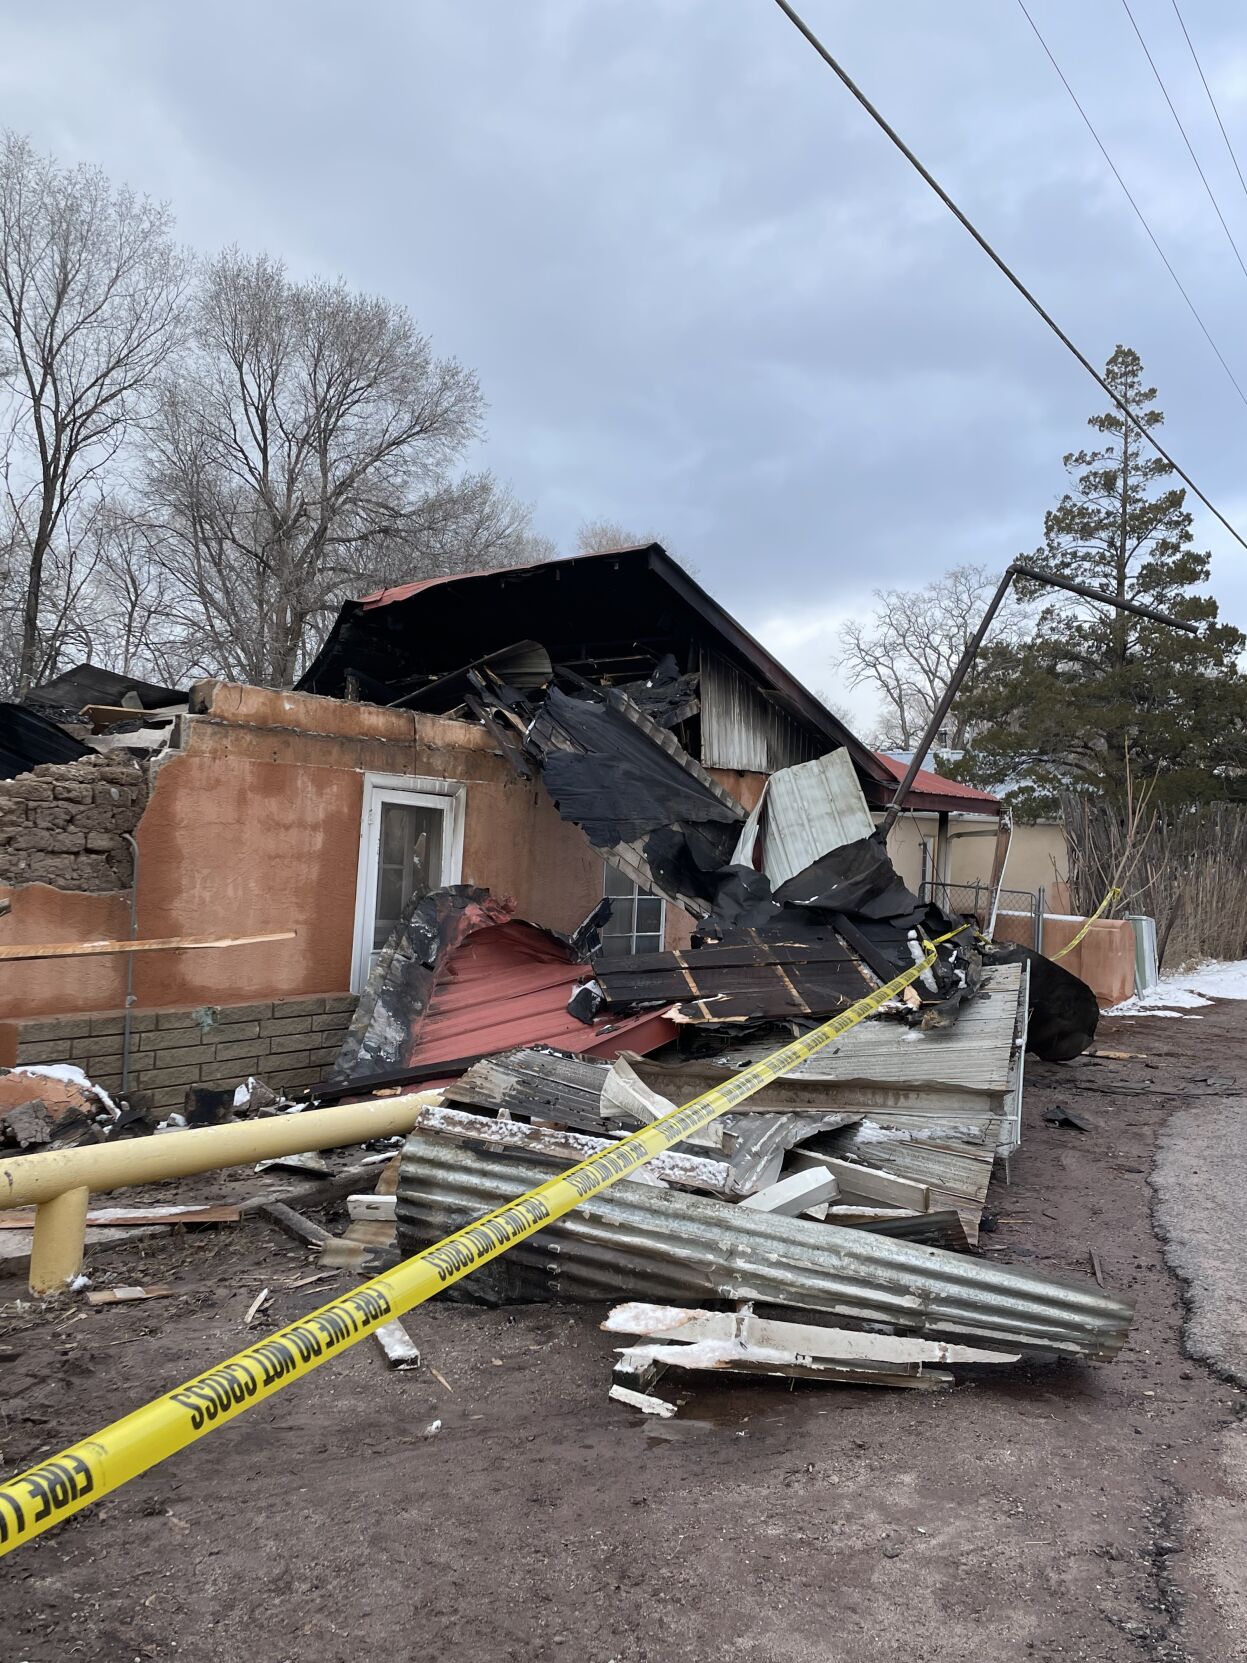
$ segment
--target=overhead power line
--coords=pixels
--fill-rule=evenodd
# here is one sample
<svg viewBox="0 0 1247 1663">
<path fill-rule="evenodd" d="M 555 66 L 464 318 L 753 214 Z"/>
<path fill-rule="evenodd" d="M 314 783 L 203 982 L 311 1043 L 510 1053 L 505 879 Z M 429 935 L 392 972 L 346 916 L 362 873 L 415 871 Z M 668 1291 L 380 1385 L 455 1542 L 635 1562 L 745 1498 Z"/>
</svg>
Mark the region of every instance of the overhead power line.
<svg viewBox="0 0 1247 1663">
<path fill-rule="evenodd" d="M 1245 278 L 1247 278 L 1247 267 L 1226 221 L 1185 128 L 1132 12 L 1128 0 L 1120 0 L 1180 133 L 1219 221 Z"/>
<path fill-rule="evenodd" d="M 1140 435 L 1162 458 L 1241 547 L 1247 552 L 1247 541 L 1138 418 L 970 220 L 787 1 L 775 0 L 779 8 L 991 260 L 1123 414 Z"/>
<path fill-rule="evenodd" d="M 1187 306 L 1242 401 L 1247 406 L 1247 397 L 1174 268 L 1087 113 L 1060 66 L 1024 1 L 1017 0 L 1018 5 L 1127 199 L 1143 228 L 1174 282 Z"/>
<path fill-rule="evenodd" d="M 1244 193 L 1247 197 L 1247 182 L 1245 178 L 1199 58 L 1176 0 L 1170 0 L 1194 62 Z"/>
</svg>

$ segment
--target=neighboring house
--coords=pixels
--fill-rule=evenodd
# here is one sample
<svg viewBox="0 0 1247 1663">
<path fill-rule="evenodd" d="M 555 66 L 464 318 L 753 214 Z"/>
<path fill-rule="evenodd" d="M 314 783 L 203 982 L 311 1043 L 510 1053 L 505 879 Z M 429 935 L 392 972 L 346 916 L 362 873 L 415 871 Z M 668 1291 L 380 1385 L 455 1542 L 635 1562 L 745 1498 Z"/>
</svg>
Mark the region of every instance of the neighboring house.
<svg viewBox="0 0 1247 1663">
<path fill-rule="evenodd" d="M 606 950 L 687 943 L 693 919 L 609 871 L 579 829 L 560 818 L 540 785 L 518 774 L 506 734 L 476 716 L 469 670 L 518 685 L 548 676 L 551 662 L 599 684 L 619 685 L 657 710 L 676 740 L 748 810 L 772 771 L 843 748 L 851 759 L 869 806 L 881 814 L 896 787 L 897 766 L 862 743 L 674 562 L 656 545 L 547 564 L 404 585 L 346 605 L 300 689 L 289 693 L 208 681 L 195 685 L 184 710 L 117 723 L 129 710 L 101 711 L 114 749 L 0 782 L 0 875 L 11 909 L 0 921 L 0 943 L 240 936 L 293 930 L 293 938 L 239 947 L 22 963 L 0 988 L 0 1060 L 73 1060 L 111 1089 L 120 1084 L 127 985 L 133 994 L 129 1080 L 172 1106 L 192 1080 L 224 1085 L 254 1072 L 290 1089 L 323 1079 L 375 954 L 414 895 L 460 881 L 486 886 L 538 925 L 570 932 L 607 892 L 616 904 Z M 948 828 L 956 816 L 972 816 L 994 834 L 1000 804 L 986 794 L 923 774 L 911 807 Z M 117 748 L 130 726 L 144 744 L 166 735 L 165 748 L 145 760 Z M 916 883 L 903 852 L 913 830 L 903 819 L 895 833 L 904 874 Z M 993 837 L 976 840 L 989 878 Z"/>
<path fill-rule="evenodd" d="M 982 880 L 983 850 L 967 841 L 993 835 L 993 828 L 984 828 L 980 819 L 963 824 L 955 810 L 950 822 L 945 822 L 942 860 L 935 855 L 941 838 L 938 817 L 916 815 L 907 833 L 893 839 L 893 859 L 911 883 L 936 879 L 959 888 Z M 1069 907 L 1067 846 L 1064 825 L 1060 820 L 1016 821 L 1005 804 L 1005 814 L 1012 822 L 1001 887 L 1015 893 L 1043 894 L 1046 911 L 1063 914 Z M 1006 791 L 1021 781 L 996 786 L 994 793 L 975 793 L 974 788 L 945 780 L 943 784 L 966 796 L 979 795 L 999 808 Z M 879 753 L 900 778 L 913 756 L 913 750 Z M 949 749 L 939 742 L 934 750 L 944 764 L 957 763 L 965 752 Z"/>
</svg>

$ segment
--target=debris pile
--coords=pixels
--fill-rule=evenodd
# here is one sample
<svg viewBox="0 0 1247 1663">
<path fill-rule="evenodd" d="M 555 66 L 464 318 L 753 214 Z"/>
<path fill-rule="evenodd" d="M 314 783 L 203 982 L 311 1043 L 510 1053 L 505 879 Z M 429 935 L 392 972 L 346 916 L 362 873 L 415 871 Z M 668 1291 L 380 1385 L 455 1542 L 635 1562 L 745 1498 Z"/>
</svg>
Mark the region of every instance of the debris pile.
<svg viewBox="0 0 1247 1663">
<path fill-rule="evenodd" d="M 560 815 L 579 826 L 607 863 L 699 921 L 688 947 L 626 953 L 604 931 L 607 901 L 570 938 L 537 928 L 485 890 L 461 885 L 418 898 L 378 959 L 325 1094 L 439 1086 L 404 1146 L 395 1192 L 351 1196 L 348 1238 L 321 1244 L 321 1261 L 368 1269 L 427 1247 L 744 1070 L 913 966 L 932 960 L 900 996 L 691 1137 L 464 1278 L 450 1296 L 497 1304 L 529 1300 L 622 1301 L 605 1326 L 627 1336 L 611 1396 L 656 1414 L 673 1409 L 648 1391 L 665 1368 L 745 1372 L 928 1389 L 951 1383 L 947 1364 L 1006 1365 L 1025 1352 L 1107 1360 L 1123 1345 L 1131 1304 L 1095 1286 L 992 1263 L 974 1253 L 994 1164 L 1019 1143 L 1023 1061 L 1038 982 L 1054 994 L 1039 1013 L 1045 1044 L 1081 1048 L 1090 1036 L 1076 977 L 1033 975 L 1034 955 L 996 951 L 966 922 L 918 900 L 895 873 L 844 753 L 776 771 L 750 815 L 679 745 L 665 721 L 686 708 L 688 691 L 674 676 L 639 689 L 597 688 L 562 672 L 509 687 L 485 664 L 464 671 L 465 688 L 518 770 L 542 781 Z"/>
<path fill-rule="evenodd" d="M 0 1072 L 0 1149 L 8 1153 L 55 1147 L 69 1147 L 100 1140 L 119 1117 L 119 1111 L 105 1090 L 92 1083 L 82 1069 L 68 1063 L 20 1065 Z"/>
<path fill-rule="evenodd" d="M 676 737 L 698 711 L 696 678 L 664 661 L 646 681 L 596 686 L 528 640 L 478 659 L 446 678 L 524 779 L 537 782 L 610 868 L 695 921 L 687 942 L 645 952 L 609 930 L 609 897 L 568 937 L 516 916 L 512 903 L 466 883 L 415 896 L 379 954 L 319 1103 L 430 1088 L 392 1131 L 416 1125 L 372 1193 L 349 1193 L 319 1155 L 287 1154 L 262 1162 L 345 1196 L 351 1224 L 339 1238 L 279 1198 L 256 1209 L 331 1267 L 369 1274 L 440 1241 L 692 1100 L 726 1086 L 733 1106 L 639 1168 L 621 1164 L 584 1200 L 456 1282 L 451 1296 L 492 1303 L 556 1299 L 614 1304 L 604 1326 L 624 1339 L 611 1396 L 651 1414 L 675 1412 L 650 1390 L 665 1370 L 737 1372 L 927 1390 L 951 1384 L 954 1366 L 1009 1366 L 1025 1353 L 1104 1361 L 1125 1343 L 1132 1305 L 1104 1287 L 995 1263 L 976 1251 L 993 1168 L 1019 1144 L 1024 1054 L 1076 1056 L 1095 1034 L 1096 1001 L 1077 978 L 1024 949 L 997 950 L 972 924 L 912 894 L 892 865 L 846 748 L 773 771 L 749 813 Z M 140 1103 L 117 1108 L 83 1078 L 70 1082 L 78 1100 L 57 1112 L 19 1069 L 0 1077 L 0 1137 L 25 1147 L 54 1140 L 39 1128 L 77 1114 L 85 1136 L 126 1135 L 298 1111 L 254 1079 L 226 1089 L 191 1087 L 183 1114 L 153 1126 Z M 873 993 L 878 1009 L 799 1062 L 768 1078 L 756 1065 Z M 419 1353 L 393 1323 L 377 1335 L 394 1368 L 418 1367 Z"/>
</svg>

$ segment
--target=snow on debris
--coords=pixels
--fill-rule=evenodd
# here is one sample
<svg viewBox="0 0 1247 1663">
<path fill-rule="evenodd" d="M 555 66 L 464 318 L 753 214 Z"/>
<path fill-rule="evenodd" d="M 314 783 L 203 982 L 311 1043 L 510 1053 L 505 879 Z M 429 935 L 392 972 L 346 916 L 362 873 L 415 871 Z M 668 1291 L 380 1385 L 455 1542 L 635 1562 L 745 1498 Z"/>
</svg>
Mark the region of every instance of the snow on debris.
<svg viewBox="0 0 1247 1663">
<path fill-rule="evenodd" d="M 95 1098 L 115 1119 L 119 1112 L 110 1096 L 104 1089 L 93 1082 L 82 1069 L 74 1065 L 61 1063 L 27 1064 L 14 1066 L 9 1072 L 40 1076 L 78 1087 L 86 1094 Z"/>
</svg>

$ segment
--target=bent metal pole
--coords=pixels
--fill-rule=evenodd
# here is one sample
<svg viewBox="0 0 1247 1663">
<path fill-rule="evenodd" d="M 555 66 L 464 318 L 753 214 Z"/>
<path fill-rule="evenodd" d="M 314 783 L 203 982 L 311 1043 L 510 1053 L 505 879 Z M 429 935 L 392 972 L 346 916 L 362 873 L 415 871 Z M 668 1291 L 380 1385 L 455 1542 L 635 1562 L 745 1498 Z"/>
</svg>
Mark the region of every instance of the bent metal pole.
<svg viewBox="0 0 1247 1663">
<path fill-rule="evenodd" d="M 904 990 L 935 963 L 938 946 L 970 927 L 968 923 L 935 942 L 926 941 L 917 962 L 824 1024 L 693 1100 L 360 1286 L 0 1486 L 0 1555 L 30 1540 L 194 1442 L 499 1255 L 685 1139 L 834 1041 Z"/>
<path fill-rule="evenodd" d="M 1071 592 L 1083 598 L 1104 603 L 1191 634 L 1197 634 L 1197 625 L 1178 620 L 1153 608 L 1090 586 L 1059 577 L 1015 560 L 1005 571 L 974 634 L 962 654 L 912 756 L 906 771 L 878 828 L 878 834 L 884 841 L 900 814 L 918 773 L 928 756 L 951 706 L 1015 577 Z"/>
</svg>

